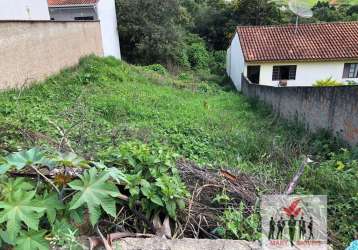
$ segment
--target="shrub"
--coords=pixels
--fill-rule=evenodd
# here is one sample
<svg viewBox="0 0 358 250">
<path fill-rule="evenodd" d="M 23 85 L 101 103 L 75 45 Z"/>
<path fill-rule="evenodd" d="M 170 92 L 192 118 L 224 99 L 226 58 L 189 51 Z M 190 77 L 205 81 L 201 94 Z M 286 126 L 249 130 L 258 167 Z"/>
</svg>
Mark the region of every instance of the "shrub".
<svg viewBox="0 0 358 250">
<path fill-rule="evenodd" d="M 49 249 L 49 243 L 45 235 L 52 234 L 52 244 L 71 246 L 75 249 L 80 246 L 75 243 L 79 224 L 95 227 L 104 220 L 113 222 L 117 215 L 117 205 L 127 201 L 120 192 L 119 187 L 124 185 L 129 191 L 129 208 L 141 209 L 148 219 L 155 213 L 161 212 L 176 220 L 177 209 L 183 209 L 185 205 L 184 200 L 187 196 L 186 189 L 173 165 L 174 155 L 159 147 L 155 149 L 143 144 L 133 143 L 128 143 L 119 147 L 118 151 L 113 151 L 108 155 L 106 163 L 113 167 L 108 167 L 101 162 L 87 161 L 73 153 L 61 154 L 56 152 L 56 156 L 48 157 L 43 150 L 36 148 L 12 154 L 0 159 L 0 244 L 3 242 L 18 249 L 32 249 L 36 250 Z M 9 171 L 22 171 L 38 173 L 38 178 L 12 178 Z M 46 167 L 49 171 L 56 167 L 56 173 L 52 181 L 42 173 Z M 136 203 L 140 201 L 140 206 Z"/>
<path fill-rule="evenodd" d="M 211 54 L 211 56 L 209 66 L 210 70 L 212 74 L 220 75 L 221 76 L 226 75 L 226 51 L 213 51 Z"/>
<path fill-rule="evenodd" d="M 253 213 L 249 215 L 245 214 L 245 207 L 243 203 L 241 203 L 239 209 L 230 208 L 226 209 L 220 218 L 222 225 L 215 230 L 221 237 L 228 238 L 232 239 L 232 238 L 251 241 L 258 240 L 261 235 L 259 225 L 260 227 L 260 218 L 258 213 L 254 211 Z"/>
<path fill-rule="evenodd" d="M 348 81 L 346 82 L 348 86 L 358 85 L 358 82 L 350 80 L 351 81 Z"/>
<path fill-rule="evenodd" d="M 184 185 L 181 181 L 175 166 L 174 160 L 176 155 L 170 153 L 160 146 L 150 146 L 135 142 L 130 142 L 122 145 L 116 149 L 110 149 L 107 153 L 103 155 L 107 165 L 111 165 L 120 168 L 126 175 L 127 182 L 126 187 L 130 194 L 130 206 L 134 205 L 136 201 L 141 201 L 143 211 L 149 218 L 153 213 L 160 212 L 164 212 L 174 219 L 176 218 L 176 211 L 185 207 L 184 199 L 188 194 Z"/>
<path fill-rule="evenodd" d="M 334 235 L 335 240 L 341 244 L 339 249 L 344 249 L 343 245 L 349 243 L 354 236 L 354 232 L 358 227 L 358 222 L 356 218 L 358 217 L 358 210 L 356 209 L 358 206 L 358 160 L 357 147 L 352 150 L 341 149 L 338 153 L 330 153 L 328 159 L 322 161 L 316 165 L 308 167 L 303 177 L 301 177 L 301 185 L 306 190 L 313 194 L 318 194 L 327 195 L 328 201 L 328 226 L 331 231 L 335 232 L 339 232 Z"/>
<path fill-rule="evenodd" d="M 339 82 L 335 80 L 330 77 L 331 78 L 329 78 L 322 80 L 317 80 L 313 86 L 318 87 L 322 87 L 339 86 L 344 86 L 344 83 L 340 82 Z"/>
<path fill-rule="evenodd" d="M 206 48 L 204 43 L 202 42 L 196 42 L 192 44 L 191 44 L 188 49 L 188 58 L 192 69 L 208 69 L 209 65 L 210 57 L 209 53 Z"/>
<path fill-rule="evenodd" d="M 149 71 L 153 71 L 160 74 L 161 75 L 167 75 L 168 73 L 168 72 L 165 67 L 160 64 L 152 64 L 154 65 L 149 65 L 144 67 L 145 70 Z"/>
</svg>

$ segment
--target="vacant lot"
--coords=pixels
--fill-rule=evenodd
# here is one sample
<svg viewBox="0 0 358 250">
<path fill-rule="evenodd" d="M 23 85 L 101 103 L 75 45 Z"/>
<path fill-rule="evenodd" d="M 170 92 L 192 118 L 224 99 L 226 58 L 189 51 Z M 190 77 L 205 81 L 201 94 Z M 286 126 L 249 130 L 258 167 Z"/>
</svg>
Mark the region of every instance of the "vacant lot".
<svg viewBox="0 0 358 250">
<path fill-rule="evenodd" d="M 338 246 L 349 241 L 353 236 L 353 232 L 358 226 L 358 165 L 358 151 L 342 149 L 339 143 L 323 133 L 319 135 L 310 135 L 297 125 L 291 125 L 279 119 L 267 109 L 256 103 L 248 100 L 236 92 L 226 92 L 209 80 L 203 82 L 188 73 L 173 77 L 159 66 L 139 67 L 131 66 L 109 58 L 101 59 L 91 57 L 83 60 L 77 68 L 65 71 L 43 83 L 21 91 L 11 91 L 0 94 L 0 151 L 1 155 L 35 146 L 41 146 L 48 149 L 58 148 L 63 132 L 77 153 L 89 159 L 99 160 L 108 150 L 128 141 L 138 141 L 155 145 L 164 145 L 176 153 L 198 163 L 218 167 L 238 168 L 256 176 L 273 185 L 277 191 L 282 191 L 296 171 L 304 154 L 313 154 L 316 163 L 307 168 L 297 189 L 297 193 L 329 194 L 329 221 L 332 241 Z"/>
</svg>

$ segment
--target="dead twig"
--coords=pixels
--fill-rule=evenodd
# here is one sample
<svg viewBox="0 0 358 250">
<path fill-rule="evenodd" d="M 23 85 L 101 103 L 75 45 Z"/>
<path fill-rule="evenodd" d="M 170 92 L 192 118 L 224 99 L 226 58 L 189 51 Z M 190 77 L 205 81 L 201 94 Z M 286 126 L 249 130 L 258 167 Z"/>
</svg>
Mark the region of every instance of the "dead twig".
<svg viewBox="0 0 358 250">
<path fill-rule="evenodd" d="M 304 172 L 305 168 L 305 167 L 308 163 L 312 162 L 306 155 L 298 170 L 291 181 L 288 185 L 288 186 L 284 194 L 287 195 L 289 195 L 293 193 L 298 183 L 300 178 Z"/>
<path fill-rule="evenodd" d="M 33 170 L 45 180 L 56 190 L 59 195 L 60 193 L 60 191 L 54 183 L 48 178 L 39 171 L 36 167 L 32 166 L 30 166 Z"/>
<path fill-rule="evenodd" d="M 106 250 L 113 250 L 112 246 L 110 245 L 108 241 L 103 235 L 99 229 L 98 224 L 96 227 L 96 230 L 99 235 Z"/>
<path fill-rule="evenodd" d="M 71 152 L 75 153 L 75 151 L 74 151 L 68 138 L 67 139 L 67 134 L 65 130 L 57 125 L 56 123 L 50 120 L 48 122 L 57 129 L 57 130 L 62 137 L 60 141 L 59 148 L 60 150 L 63 144 L 65 144 Z"/>
</svg>

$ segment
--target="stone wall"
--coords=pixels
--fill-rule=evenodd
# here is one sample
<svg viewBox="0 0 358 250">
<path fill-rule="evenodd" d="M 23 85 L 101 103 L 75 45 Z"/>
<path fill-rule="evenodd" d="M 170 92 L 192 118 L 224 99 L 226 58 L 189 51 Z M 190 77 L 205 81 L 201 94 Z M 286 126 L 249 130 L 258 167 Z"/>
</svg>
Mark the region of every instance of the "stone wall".
<svg viewBox="0 0 358 250">
<path fill-rule="evenodd" d="M 44 79 L 51 74 L 59 72 L 63 68 L 72 66 L 78 63 L 80 58 L 90 54 L 103 55 L 100 26 L 99 22 L 92 21 L 86 22 L 65 22 L 43 21 L 0 21 L 0 89 L 16 88 L 32 82 Z"/>
<path fill-rule="evenodd" d="M 255 98 L 260 100 L 272 107 L 280 116 L 286 119 L 293 120 L 297 119 L 304 124 L 312 131 L 316 131 L 320 129 L 324 129 L 330 131 L 332 135 L 337 136 L 353 146 L 358 144 L 358 86 L 326 87 L 275 87 L 252 84 L 244 76 L 242 82 L 242 90 L 243 94 L 249 97 Z"/>
</svg>

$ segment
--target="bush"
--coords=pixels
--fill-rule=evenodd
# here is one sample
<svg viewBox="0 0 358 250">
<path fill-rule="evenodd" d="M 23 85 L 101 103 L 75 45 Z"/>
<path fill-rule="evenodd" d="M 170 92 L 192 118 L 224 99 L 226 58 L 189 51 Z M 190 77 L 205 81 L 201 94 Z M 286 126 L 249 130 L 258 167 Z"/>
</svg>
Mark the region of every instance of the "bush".
<svg viewBox="0 0 358 250">
<path fill-rule="evenodd" d="M 188 58 L 192 69 L 196 69 L 194 70 L 201 69 L 208 69 L 209 67 L 210 56 L 209 53 L 206 48 L 204 43 L 198 43 L 198 42 L 190 45 L 188 51 Z"/>
<path fill-rule="evenodd" d="M 358 149 L 356 148 L 352 150 L 341 149 L 338 153 L 330 153 L 328 160 L 323 160 L 317 165 L 308 167 L 304 175 L 301 179 L 301 185 L 306 190 L 313 194 L 320 194 L 328 196 L 328 226 L 331 232 L 338 232 L 333 235 L 335 240 L 340 243 L 339 249 L 343 249 L 345 244 L 348 244 L 354 238 L 354 232 L 358 227 L 358 222 L 356 218 L 358 217 L 358 210 L 356 209 L 358 206 L 358 153 L 357 155 Z"/>
<path fill-rule="evenodd" d="M 167 75 L 168 73 L 168 72 L 165 67 L 160 64 L 152 64 L 154 65 L 149 65 L 144 67 L 144 70 L 151 71 L 153 71 L 160 74 L 161 75 Z"/>
<path fill-rule="evenodd" d="M 221 76 L 226 75 L 226 51 L 213 51 L 211 54 L 211 56 L 209 66 L 210 70 L 212 74 L 220 75 Z"/>
<path fill-rule="evenodd" d="M 102 162 L 87 161 L 73 153 L 59 153 L 55 152 L 54 156 L 47 157 L 51 154 L 37 148 L 15 153 L 0 159 L 0 212 L 1 216 L 0 225 L 0 243 L 1 249 L 8 249 L 7 245 L 14 246 L 18 249 L 32 249 L 36 250 L 49 249 L 48 235 L 51 235 L 53 245 L 69 247 L 73 249 L 81 248 L 76 242 L 80 225 L 85 225 L 89 233 L 93 233 L 95 227 L 101 226 L 101 221 L 108 221 L 113 224 L 119 215 L 117 211 L 117 204 L 129 202 L 130 211 L 140 209 L 149 219 L 156 213 L 161 213 L 169 216 L 175 220 L 177 211 L 185 207 L 184 200 L 187 196 L 187 192 L 174 165 L 175 155 L 158 146 L 154 147 L 138 143 L 126 143 L 105 156 L 108 167 Z M 14 170 L 38 173 L 37 178 L 12 178 L 9 172 Z M 42 174 L 44 169 L 51 170 L 55 167 L 57 171 L 52 181 Z M 120 193 L 119 186 L 125 187 L 129 192 L 129 198 Z M 106 231 L 111 229 L 106 227 Z"/>
<path fill-rule="evenodd" d="M 322 80 L 317 80 L 313 86 L 318 87 L 322 87 L 339 86 L 344 86 L 344 83 L 340 82 L 339 82 L 335 80 L 330 77 L 331 78 L 329 78 Z"/>
<path fill-rule="evenodd" d="M 347 81 L 347 85 L 349 86 L 358 85 L 358 82 L 354 81 L 350 80 L 352 81 Z"/>
</svg>

